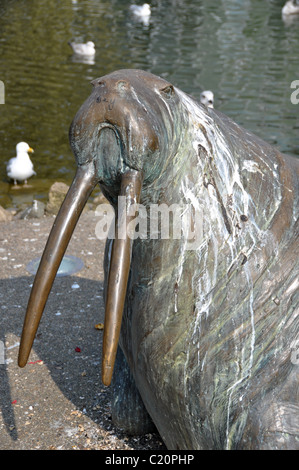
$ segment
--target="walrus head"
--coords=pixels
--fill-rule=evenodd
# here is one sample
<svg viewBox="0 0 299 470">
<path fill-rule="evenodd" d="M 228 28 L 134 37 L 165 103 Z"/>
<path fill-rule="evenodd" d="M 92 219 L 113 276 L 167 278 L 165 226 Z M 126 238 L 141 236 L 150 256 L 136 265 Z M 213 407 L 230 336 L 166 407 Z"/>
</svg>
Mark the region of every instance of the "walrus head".
<svg viewBox="0 0 299 470">
<path fill-rule="evenodd" d="M 27 362 L 37 329 L 49 294 L 61 261 L 80 215 L 93 189 L 99 182 L 105 195 L 115 207 L 117 214 L 116 197 L 122 194 L 126 199 L 126 213 L 131 204 L 139 202 L 142 188 L 158 178 L 166 161 L 174 155 L 180 139 L 180 121 L 184 119 L 179 111 L 180 102 L 172 85 L 166 81 L 149 73 L 133 70 L 122 70 L 92 81 L 93 91 L 77 113 L 70 127 L 70 141 L 77 163 L 77 172 L 55 221 L 43 254 L 29 300 L 21 340 L 19 355 L 19 366 L 24 367 Z M 103 347 L 102 380 L 105 385 L 110 385 L 120 329 L 130 265 L 132 242 L 128 235 L 124 239 L 116 236 L 112 251 L 106 301 L 105 324 Z"/>
</svg>

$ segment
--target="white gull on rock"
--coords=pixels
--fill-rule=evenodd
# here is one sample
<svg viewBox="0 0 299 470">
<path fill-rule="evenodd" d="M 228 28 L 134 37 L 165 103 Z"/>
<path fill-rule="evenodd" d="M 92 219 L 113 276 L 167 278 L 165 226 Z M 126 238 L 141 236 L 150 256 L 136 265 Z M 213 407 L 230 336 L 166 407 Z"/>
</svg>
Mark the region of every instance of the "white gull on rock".
<svg viewBox="0 0 299 470">
<path fill-rule="evenodd" d="M 91 41 L 86 42 L 88 43 L 78 43 L 70 42 L 68 43 L 71 47 L 72 48 L 74 53 L 78 55 L 87 56 L 91 56 L 95 55 L 95 44 Z"/>
<path fill-rule="evenodd" d="M 214 102 L 214 95 L 212 91 L 206 90 L 200 94 L 200 102 L 207 107 L 213 108 Z"/>
<path fill-rule="evenodd" d="M 299 15 L 299 0 L 291 0 L 287 1 L 282 10 L 282 15 L 285 16 L 296 14 Z"/>
<path fill-rule="evenodd" d="M 24 181 L 27 185 L 27 179 L 36 174 L 33 168 L 33 165 L 29 157 L 28 152 L 33 153 L 33 149 L 25 142 L 19 142 L 16 147 L 16 157 L 10 159 L 7 165 L 7 176 L 14 180 L 14 184 L 17 184 L 17 181 Z"/>
</svg>

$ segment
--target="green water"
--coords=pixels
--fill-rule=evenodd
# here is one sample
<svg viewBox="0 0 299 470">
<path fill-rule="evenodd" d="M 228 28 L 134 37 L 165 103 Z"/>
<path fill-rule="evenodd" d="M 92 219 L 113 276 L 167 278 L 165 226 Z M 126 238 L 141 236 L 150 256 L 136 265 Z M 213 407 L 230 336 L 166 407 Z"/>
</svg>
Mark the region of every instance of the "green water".
<svg viewBox="0 0 299 470">
<path fill-rule="evenodd" d="M 298 156 L 299 106 L 291 103 L 291 83 L 299 78 L 299 17 L 287 23 L 281 18 L 281 10 L 285 0 L 205 0 L 193 2 L 185 0 L 151 1 L 152 15 L 148 25 L 135 21 L 129 11 L 130 1 L 76 0 L 0 0 L 0 78 L 5 86 L 5 104 L 0 104 L 0 204 L 6 208 L 32 202 L 33 198 L 46 201 L 49 187 L 56 180 L 70 183 L 75 172 L 75 164 L 68 140 L 68 129 L 74 115 L 91 91 L 90 80 L 121 68 L 140 68 L 166 78 L 178 87 L 198 98 L 203 88 L 213 90 L 215 97 L 215 107 L 284 152 Z M 23 139 L 36 150 L 32 157 L 37 175 L 30 179 L 31 188 L 15 190 L 6 177 L 5 162 L 15 154 L 15 145 Z M 85 63 L 73 57 L 68 40 L 80 41 L 94 40 L 97 50 L 94 62 Z"/>
</svg>

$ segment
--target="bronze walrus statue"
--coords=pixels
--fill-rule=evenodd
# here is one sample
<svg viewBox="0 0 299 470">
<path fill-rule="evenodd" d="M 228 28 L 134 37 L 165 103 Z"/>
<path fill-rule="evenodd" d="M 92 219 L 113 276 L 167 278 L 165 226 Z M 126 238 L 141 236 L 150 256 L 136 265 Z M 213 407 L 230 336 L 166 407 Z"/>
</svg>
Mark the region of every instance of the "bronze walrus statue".
<svg viewBox="0 0 299 470">
<path fill-rule="evenodd" d="M 113 379 L 116 394 L 113 404 L 113 416 L 116 423 L 131 432 L 144 432 L 150 424 L 148 413 L 168 449 L 295 449 L 298 444 L 298 362 L 295 350 L 298 340 L 298 160 L 284 155 L 216 110 L 207 109 L 163 79 L 139 70 L 121 70 L 93 81 L 93 91 L 76 115 L 70 129 L 70 142 L 78 164 L 76 175 L 51 231 L 30 296 L 19 352 L 19 366 L 26 364 L 44 307 L 59 265 L 80 214 L 93 188 L 98 183 L 115 210 L 118 227 L 115 237 L 106 241 L 106 304 L 102 374 L 104 384 L 110 385 L 116 355 L 116 373 Z M 168 234 L 151 228 L 152 207 L 162 212 L 161 227 L 171 213 L 176 222 Z M 137 219 L 136 206 L 147 210 Z M 118 207 L 119 195 L 124 202 L 124 212 Z"/>
</svg>

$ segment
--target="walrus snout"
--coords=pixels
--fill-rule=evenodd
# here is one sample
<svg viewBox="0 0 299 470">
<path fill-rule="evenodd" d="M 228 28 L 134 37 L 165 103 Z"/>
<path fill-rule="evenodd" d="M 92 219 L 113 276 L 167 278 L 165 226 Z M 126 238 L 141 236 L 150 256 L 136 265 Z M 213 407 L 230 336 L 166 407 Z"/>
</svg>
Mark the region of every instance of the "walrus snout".
<svg viewBox="0 0 299 470">
<path fill-rule="evenodd" d="M 149 184 L 158 177 L 163 167 L 163 163 L 169 152 L 170 148 L 174 147 L 179 139 L 175 131 L 177 117 L 173 115 L 173 102 L 178 103 L 179 99 L 174 90 L 173 86 L 165 80 L 141 71 L 132 70 L 116 71 L 111 74 L 92 81 L 93 88 L 91 94 L 78 111 L 71 125 L 69 136 L 72 149 L 79 166 L 96 157 L 98 177 L 101 182 L 109 186 L 114 184 L 116 174 L 122 174 L 129 169 L 142 171 L 144 175 L 144 183 Z M 101 150 L 103 142 L 109 152 L 102 154 Z M 107 172 L 108 165 L 113 171 Z"/>
</svg>

